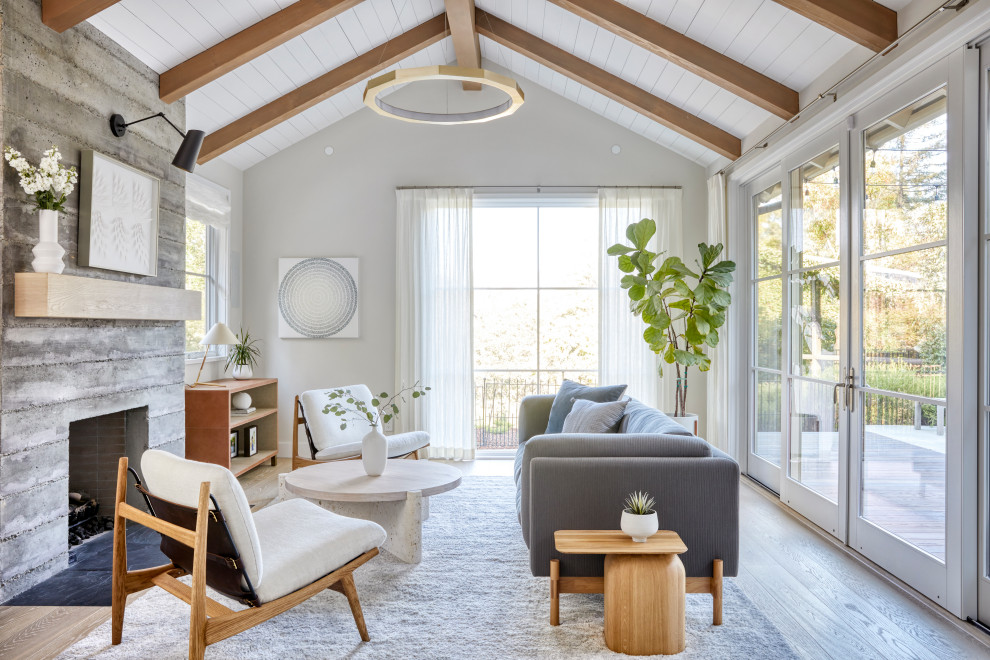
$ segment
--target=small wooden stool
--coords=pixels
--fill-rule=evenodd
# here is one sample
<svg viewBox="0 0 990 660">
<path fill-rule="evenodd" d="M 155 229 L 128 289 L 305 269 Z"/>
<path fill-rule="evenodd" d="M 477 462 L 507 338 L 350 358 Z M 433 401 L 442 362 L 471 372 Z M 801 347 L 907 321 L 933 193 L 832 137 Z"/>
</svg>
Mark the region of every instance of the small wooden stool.
<svg viewBox="0 0 990 660">
<path fill-rule="evenodd" d="M 676 654 L 685 649 L 685 605 L 686 579 L 683 565 L 678 556 L 688 549 L 675 531 L 660 531 L 643 543 L 634 542 L 621 531 L 603 530 L 560 530 L 555 533 L 555 548 L 563 554 L 605 554 L 604 578 L 560 578 L 558 560 L 551 561 L 551 625 L 559 625 L 559 596 L 562 580 L 566 580 L 566 592 L 605 593 L 604 631 L 606 644 L 611 650 L 631 655 Z"/>
</svg>

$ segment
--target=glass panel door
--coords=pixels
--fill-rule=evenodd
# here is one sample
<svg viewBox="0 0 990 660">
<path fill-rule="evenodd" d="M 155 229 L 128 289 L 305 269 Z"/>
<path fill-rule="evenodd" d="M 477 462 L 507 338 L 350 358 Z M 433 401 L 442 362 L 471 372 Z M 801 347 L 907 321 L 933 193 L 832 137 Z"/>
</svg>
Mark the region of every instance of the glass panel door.
<svg viewBox="0 0 990 660">
<path fill-rule="evenodd" d="M 859 255 L 854 290 L 859 293 L 853 331 L 858 347 L 854 354 L 855 392 L 852 407 L 857 452 L 855 501 L 849 535 L 855 548 L 936 600 L 944 597 L 946 574 L 946 450 L 950 420 L 946 419 L 948 168 L 947 88 L 942 87 L 882 117 L 861 132 L 862 198 L 858 220 Z"/>
<path fill-rule="evenodd" d="M 748 463 L 748 473 L 775 491 L 779 491 L 779 479 L 782 456 L 784 402 L 782 396 L 782 374 L 784 330 L 783 319 L 784 270 L 783 265 L 784 229 L 781 182 L 757 182 L 751 197 L 757 259 L 751 281 L 754 300 L 754 314 L 755 344 L 751 363 L 754 397 L 752 409 Z"/>
<path fill-rule="evenodd" d="M 821 150 L 788 172 L 788 203 L 787 262 L 789 341 L 788 379 L 789 407 L 785 478 L 781 485 L 781 500 L 838 538 L 845 539 L 844 525 L 840 525 L 840 503 L 845 506 L 844 492 L 840 499 L 840 486 L 845 484 L 846 431 L 844 378 L 846 374 L 844 336 L 843 281 L 840 259 L 846 252 L 843 246 L 846 239 L 839 144 Z"/>
</svg>

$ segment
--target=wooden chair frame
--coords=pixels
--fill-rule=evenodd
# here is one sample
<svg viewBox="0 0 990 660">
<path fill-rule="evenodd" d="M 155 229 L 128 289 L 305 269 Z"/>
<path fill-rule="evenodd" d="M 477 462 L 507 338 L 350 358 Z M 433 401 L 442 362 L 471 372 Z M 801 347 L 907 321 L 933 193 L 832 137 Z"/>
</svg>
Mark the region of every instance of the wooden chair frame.
<svg viewBox="0 0 990 660">
<path fill-rule="evenodd" d="M 114 522 L 112 585 L 112 645 L 121 644 L 125 608 L 128 595 L 156 585 L 190 605 L 189 659 L 202 660 L 207 646 L 244 631 L 290 609 L 325 589 L 337 590 L 347 598 L 356 625 L 363 641 L 370 641 L 353 578 L 353 571 L 378 554 L 379 550 L 375 548 L 361 555 L 324 577 L 294 592 L 273 601 L 239 611 L 235 611 L 206 596 L 207 543 L 210 514 L 210 485 L 207 481 L 200 485 L 195 530 L 187 529 L 156 517 L 126 503 L 128 459 L 122 456 L 118 465 Z M 194 554 L 191 587 L 176 579 L 188 573 L 173 564 L 133 571 L 127 571 L 126 520 L 143 525 L 193 549 Z"/>
<path fill-rule="evenodd" d="M 551 601 L 550 622 L 553 627 L 559 625 L 559 594 L 564 593 L 604 593 L 604 577 L 560 577 L 559 559 L 551 559 L 550 564 L 550 577 Z M 713 598 L 713 625 L 722 625 L 723 613 L 723 560 L 715 559 L 713 563 L 713 577 L 686 577 L 685 593 L 704 593 L 711 594 Z"/>
<path fill-rule="evenodd" d="M 311 449 L 310 455 L 313 455 L 312 439 L 298 395 L 295 396 L 293 413 L 294 417 L 292 445 L 292 465 L 290 469 L 294 470 L 304 467 L 332 462 L 352 460 L 359 460 L 361 455 L 335 459 L 319 460 L 304 458 L 299 454 L 299 429 L 300 425 L 304 426 L 307 436 L 306 440 Z M 418 449 L 394 458 L 418 460 Z M 429 448 L 428 444 L 419 449 Z"/>
</svg>

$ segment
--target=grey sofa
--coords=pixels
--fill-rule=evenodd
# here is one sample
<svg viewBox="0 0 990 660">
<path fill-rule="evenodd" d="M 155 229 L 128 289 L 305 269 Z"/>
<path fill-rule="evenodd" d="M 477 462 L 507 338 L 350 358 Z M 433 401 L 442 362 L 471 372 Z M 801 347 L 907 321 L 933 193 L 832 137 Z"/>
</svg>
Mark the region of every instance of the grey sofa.
<svg viewBox="0 0 990 660">
<path fill-rule="evenodd" d="M 739 548 L 739 466 L 732 458 L 697 437 L 659 411 L 631 398 L 617 434 L 544 434 L 554 395 L 524 397 L 520 407 L 519 442 L 515 466 L 518 517 L 529 550 L 532 575 L 550 576 L 550 559 L 558 559 L 561 577 L 602 577 L 604 556 L 563 555 L 554 550 L 554 531 L 564 529 L 618 529 L 624 497 L 633 490 L 644 490 L 654 495 L 661 529 L 677 531 L 689 549 L 681 558 L 688 577 L 712 577 L 714 560 L 722 559 L 724 576 L 737 576 Z"/>
</svg>

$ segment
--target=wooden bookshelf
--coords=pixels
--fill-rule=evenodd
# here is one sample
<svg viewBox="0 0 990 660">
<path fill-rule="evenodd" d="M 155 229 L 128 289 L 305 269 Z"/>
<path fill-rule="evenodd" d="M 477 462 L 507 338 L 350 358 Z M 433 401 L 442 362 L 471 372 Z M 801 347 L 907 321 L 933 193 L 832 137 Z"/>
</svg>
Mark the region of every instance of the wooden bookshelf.
<svg viewBox="0 0 990 660">
<path fill-rule="evenodd" d="M 277 379 L 251 379 L 245 380 L 223 379 L 212 382 L 223 387 L 199 386 L 194 388 L 187 386 L 185 390 L 186 414 L 186 458 L 225 466 L 238 476 L 270 460 L 272 465 L 276 465 L 278 446 L 278 404 Z M 233 430 L 242 430 L 249 425 L 258 425 L 258 452 L 251 457 L 241 456 L 230 458 L 229 453 L 229 436 Z M 243 391 L 250 395 L 257 410 L 248 415 L 231 415 L 231 395 Z"/>
</svg>

